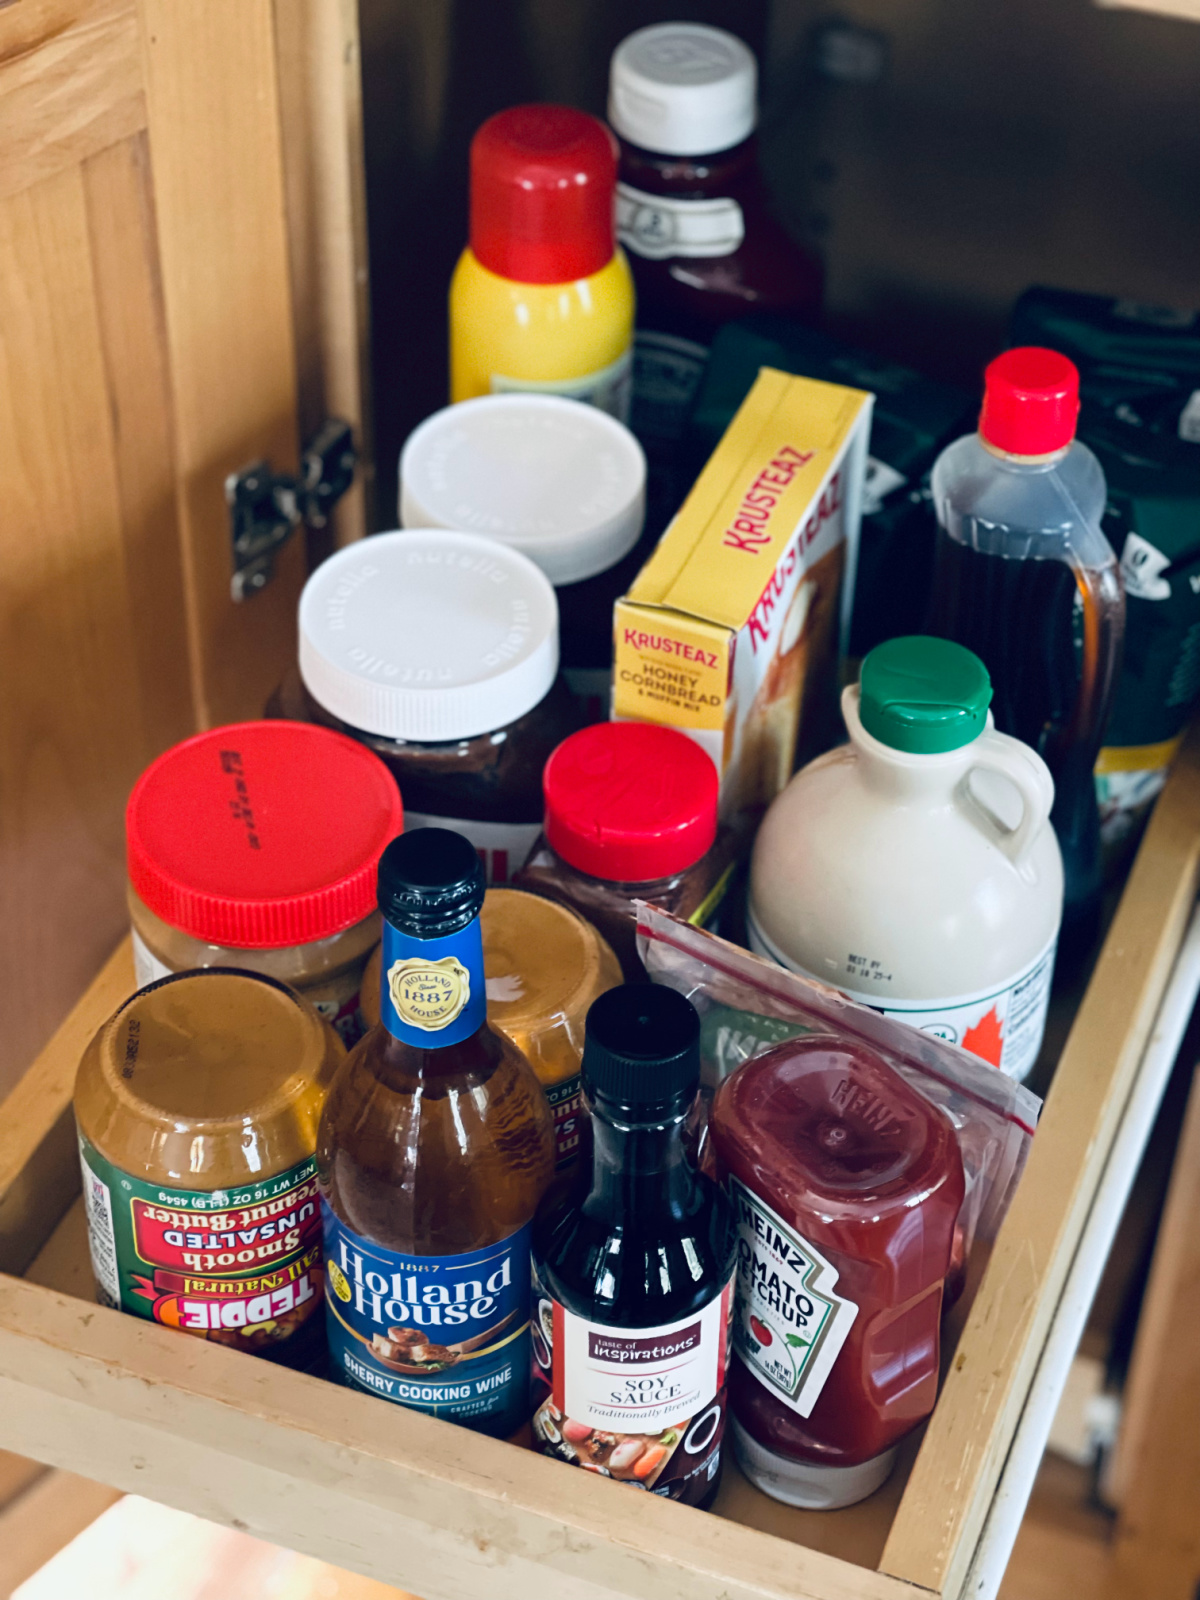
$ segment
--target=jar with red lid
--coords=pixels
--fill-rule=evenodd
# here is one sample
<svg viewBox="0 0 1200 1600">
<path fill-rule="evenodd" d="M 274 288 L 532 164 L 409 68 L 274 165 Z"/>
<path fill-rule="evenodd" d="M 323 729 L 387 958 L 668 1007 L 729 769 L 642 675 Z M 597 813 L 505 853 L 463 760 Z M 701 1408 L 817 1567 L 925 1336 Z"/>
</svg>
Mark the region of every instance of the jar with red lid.
<svg viewBox="0 0 1200 1600">
<path fill-rule="evenodd" d="M 297 989 L 350 1045 L 362 1034 L 359 993 L 363 969 L 381 934 L 376 899 L 376 868 L 385 845 L 403 829 L 403 810 L 397 786 L 384 764 L 355 740 L 320 727 L 288 721 L 238 723 L 204 732 L 168 750 L 146 769 L 133 790 L 126 811 L 128 894 L 138 987 L 186 969 L 230 967 L 261 973 Z"/>
<path fill-rule="evenodd" d="M 622 41 L 612 57 L 607 117 L 620 142 L 616 232 L 630 259 L 637 296 L 631 425 L 649 457 L 648 528 L 657 534 L 690 487 L 680 450 L 690 408 L 704 370 L 711 340 L 721 325 L 759 310 L 812 320 L 820 309 L 824 271 L 819 257 L 792 238 L 772 212 L 757 158 L 757 64 L 753 52 L 733 33 L 695 22 L 672 22 L 641 28 Z"/>
<path fill-rule="evenodd" d="M 551 755 L 543 774 L 545 808 L 544 831 L 515 881 L 517 886 L 568 904 L 598 928 L 616 954 L 627 982 L 646 980 L 636 949 L 637 900 L 649 901 L 700 926 L 714 918 L 736 865 L 736 844 L 731 831 L 718 826 L 718 777 L 714 763 L 695 741 L 677 730 L 634 722 L 609 722 L 585 728 L 563 741 Z"/>
</svg>

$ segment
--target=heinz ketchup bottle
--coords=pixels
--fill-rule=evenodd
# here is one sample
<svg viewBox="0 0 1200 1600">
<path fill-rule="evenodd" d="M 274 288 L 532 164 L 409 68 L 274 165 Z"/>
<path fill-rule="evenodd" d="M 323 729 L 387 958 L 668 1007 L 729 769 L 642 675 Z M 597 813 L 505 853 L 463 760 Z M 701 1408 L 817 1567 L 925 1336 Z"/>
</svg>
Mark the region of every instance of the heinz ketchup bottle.
<svg viewBox="0 0 1200 1600">
<path fill-rule="evenodd" d="M 932 1410 L 936 1397 L 942 1299 L 965 1185 L 956 1135 L 949 1121 L 872 1051 L 829 1034 L 786 1041 L 747 1063 L 717 1090 L 711 1118 L 711 1141 L 736 1211 L 739 1235 L 737 1300 L 729 1391 L 735 1451 L 744 1473 L 763 1491 L 787 1504 L 831 1510 L 865 1498 L 888 1477 L 898 1441 Z"/>
</svg>

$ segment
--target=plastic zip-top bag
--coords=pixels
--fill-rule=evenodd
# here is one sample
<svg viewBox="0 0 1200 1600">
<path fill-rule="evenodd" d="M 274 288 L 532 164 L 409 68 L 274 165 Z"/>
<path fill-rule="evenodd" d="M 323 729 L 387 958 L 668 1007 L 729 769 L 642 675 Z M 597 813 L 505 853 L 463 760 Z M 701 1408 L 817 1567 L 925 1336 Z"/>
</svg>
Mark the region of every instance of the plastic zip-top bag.
<svg viewBox="0 0 1200 1600">
<path fill-rule="evenodd" d="M 824 985 L 792 973 L 648 904 L 639 907 L 638 951 L 652 981 L 675 988 L 689 998 L 701 1015 L 702 1094 L 708 1098 L 741 1064 L 790 1038 L 803 1034 L 830 1034 L 873 1050 L 909 1084 L 947 1116 L 957 1133 L 966 1183 L 959 1224 L 962 1258 L 968 1261 L 975 1243 L 993 1241 L 1024 1166 L 1041 1106 L 1040 1098 L 996 1069 L 955 1046 L 886 1017 Z"/>
</svg>

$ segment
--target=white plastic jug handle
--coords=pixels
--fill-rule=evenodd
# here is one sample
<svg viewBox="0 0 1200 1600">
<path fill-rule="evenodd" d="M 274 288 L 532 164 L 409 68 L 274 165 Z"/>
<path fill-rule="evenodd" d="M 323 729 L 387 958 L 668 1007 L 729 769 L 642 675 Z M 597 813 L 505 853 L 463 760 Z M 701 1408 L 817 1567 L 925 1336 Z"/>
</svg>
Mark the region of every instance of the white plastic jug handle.
<svg viewBox="0 0 1200 1600">
<path fill-rule="evenodd" d="M 1019 869 L 1026 863 L 1035 840 L 1048 819 L 1054 802 L 1054 783 L 1048 768 L 1040 756 L 1023 742 L 990 728 L 981 735 L 972 751 L 971 766 L 957 787 L 957 797 L 962 808 L 976 826 L 998 845 Z M 1006 828 L 970 790 L 971 773 L 977 770 L 990 771 L 1002 776 L 1016 788 L 1022 800 L 1023 812 L 1020 822 L 1013 828 Z"/>
</svg>

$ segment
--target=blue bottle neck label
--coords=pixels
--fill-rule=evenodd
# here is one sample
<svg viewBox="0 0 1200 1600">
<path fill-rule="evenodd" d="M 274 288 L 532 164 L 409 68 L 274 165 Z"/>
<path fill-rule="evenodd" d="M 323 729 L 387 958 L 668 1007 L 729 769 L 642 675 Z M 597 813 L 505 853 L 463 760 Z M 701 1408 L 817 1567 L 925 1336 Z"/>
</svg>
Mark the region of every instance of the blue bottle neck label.
<svg viewBox="0 0 1200 1600">
<path fill-rule="evenodd" d="M 348 1385 L 437 1416 L 486 1428 L 494 1418 L 515 1427 L 527 1417 L 530 1364 L 529 1326 L 531 1287 L 529 1223 L 504 1239 L 472 1251 L 447 1256 L 409 1255 L 388 1249 L 354 1232 L 323 1202 L 327 1339 L 335 1375 Z"/>
<path fill-rule="evenodd" d="M 381 991 L 381 1018 L 388 1031 L 400 1041 L 425 1049 L 445 1048 L 471 1037 L 486 1020 L 486 995 L 481 931 L 478 916 L 468 926 L 446 937 L 420 940 L 395 928 L 385 917 L 383 924 Z"/>
</svg>

